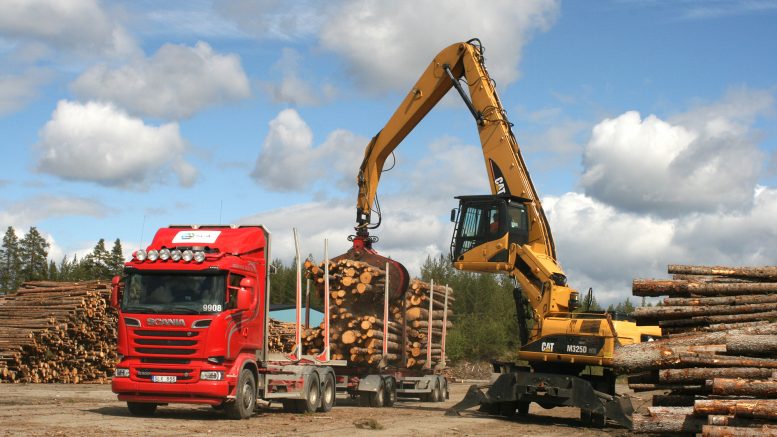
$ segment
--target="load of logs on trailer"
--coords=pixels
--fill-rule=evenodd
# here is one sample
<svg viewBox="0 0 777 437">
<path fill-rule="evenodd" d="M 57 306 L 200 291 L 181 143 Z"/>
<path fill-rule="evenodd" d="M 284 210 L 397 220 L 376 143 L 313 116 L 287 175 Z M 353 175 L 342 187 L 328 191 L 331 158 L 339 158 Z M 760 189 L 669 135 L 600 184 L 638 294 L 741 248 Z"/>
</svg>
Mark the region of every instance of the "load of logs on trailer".
<svg viewBox="0 0 777 437">
<path fill-rule="evenodd" d="M 705 436 L 732 436 L 777 435 L 777 333 L 777 267 L 714 267 L 670 265 L 667 271 L 674 276 L 671 280 L 636 279 L 633 283 L 634 296 L 663 297 L 657 306 L 636 308 L 634 315 L 639 325 L 660 325 L 665 339 L 631 345 L 615 350 L 614 362 L 621 372 L 630 374 L 629 387 L 635 391 L 663 390 L 664 394 L 654 395 L 646 416 L 633 416 L 634 432 L 653 433 L 700 433 Z"/>
<path fill-rule="evenodd" d="M 115 349 L 116 327 L 116 313 L 109 307 L 110 283 L 105 281 L 71 282 L 59 282 L 40 281 L 23 283 L 20 289 L 5 298 L 5 302 L 0 306 L 0 382 L 56 382 L 60 383 L 107 382 L 117 360 Z"/>
<path fill-rule="evenodd" d="M 345 359 L 355 364 L 376 367 L 389 364 L 400 367 L 417 369 L 442 365 L 442 330 L 451 328 L 453 293 L 449 287 L 436 285 L 432 294 L 430 284 L 416 279 L 411 281 L 410 285 L 403 295 L 389 300 L 388 337 L 383 338 L 384 289 L 386 273 L 383 268 L 360 261 L 344 259 L 330 263 L 330 338 L 331 358 L 337 360 Z M 306 353 L 320 353 L 323 347 L 323 324 L 319 327 L 308 329 L 303 335 L 303 346 Z M 318 265 L 308 260 L 305 264 L 307 278 L 314 281 L 320 295 L 324 294 L 324 263 Z M 429 344 L 429 302 L 432 295 L 432 317 L 431 342 Z M 384 358 L 382 354 L 384 341 L 388 343 L 388 354 Z M 427 363 L 427 345 L 431 348 L 431 362 Z M 403 332 L 406 336 L 402 354 Z M 447 294 L 447 313 L 444 311 Z"/>
</svg>

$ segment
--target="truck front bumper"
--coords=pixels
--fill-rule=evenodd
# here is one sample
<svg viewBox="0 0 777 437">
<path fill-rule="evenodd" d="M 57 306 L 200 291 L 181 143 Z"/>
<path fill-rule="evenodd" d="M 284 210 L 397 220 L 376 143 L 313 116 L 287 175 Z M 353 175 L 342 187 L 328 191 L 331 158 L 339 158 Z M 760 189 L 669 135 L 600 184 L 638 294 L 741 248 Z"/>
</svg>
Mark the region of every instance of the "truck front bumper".
<svg viewBox="0 0 777 437">
<path fill-rule="evenodd" d="M 134 381 L 129 378 L 112 378 L 112 391 L 117 394 L 120 401 L 155 403 L 175 403 L 198 404 L 219 405 L 229 398 L 232 388 L 228 381 L 199 381 L 195 383 L 173 383 L 169 384 L 165 383 L 143 382 Z"/>
</svg>

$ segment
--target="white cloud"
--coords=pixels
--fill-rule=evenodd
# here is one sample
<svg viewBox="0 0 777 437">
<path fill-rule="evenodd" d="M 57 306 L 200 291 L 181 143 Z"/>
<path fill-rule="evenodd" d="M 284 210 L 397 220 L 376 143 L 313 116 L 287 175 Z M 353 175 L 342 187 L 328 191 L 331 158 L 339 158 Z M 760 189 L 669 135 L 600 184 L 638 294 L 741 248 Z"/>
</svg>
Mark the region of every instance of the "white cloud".
<svg viewBox="0 0 777 437">
<path fill-rule="evenodd" d="M 165 43 L 151 58 L 136 59 L 129 64 L 114 70 L 105 65 L 93 66 L 75 80 L 71 87 L 76 94 L 83 99 L 111 101 L 135 114 L 168 119 L 186 118 L 209 106 L 250 97 L 250 86 L 238 56 L 234 54 L 217 54 L 207 43 L 199 42 L 193 47 Z"/>
<path fill-rule="evenodd" d="M 753 138 L 753 123 L 758 116 L 772 111 L 774 100 L 770 92 L 739 90 L 728 94 L 722 101 L 708 105 L 700 105 L 665 122 L 653 114 L 643 118 L 636 111 L 630 111 L 612 119 L 606 119 L 594 127 L 592 136 L 584 151 L 584 172 L 581 182 L 587 194 L 611 205 L 631 211 L 676 216 L 690 212 L 749 208 L 752 203 L 752 193 L 763 170 L 764 152 L 759 149 Z"/>
<path fill-rule="evenodd" d="M 731 265 L 771 265 L 777 257 L 777 222 L 773 219 L 777 214 L 777 189 L 760 187 L 751 193 L 753 208 L 747 212 L 727 211 L 693 214 L 680 218 L 664 218 L 647 216 L 619 210 L 580 193 L 568 193 L 562 196 L 544 199 L 544 206 L 551 225 L 559 259 L 563 265 L 571 286 L 583 292 L 592 285 L 600 302 L 621 301 L 631 295 L 631 281 L 636 277 L 667 278 L 666 270 L 667 264 Z"/>
<path fill-rule="evenodd" d="M 75 196 L 40 195 L 10 204 L 4 211 L 0 211 L 0 228 L 5 229 L 9 226 L 19 229 L 27 229 L 31 226 L 35 226 L 41 221 L 57 217 L 70 216 L 76 216 L 103 217 L 112 211 L 101 202 L 93 199 Z"/>
<path fill-rule="evenodd" d="M 516 80 L 523 47 L 533 32 L 546 29 L 552 24 L 559 9 L 557 2 L 550 0 L 527 2 L 516 2 L 508 0 L 496 0 L 485 2 L 471 0 L 454 2 L 438 1 L 415 2 L 410 0 L 390 2 L 349 0 L 330 7 L 327 20 L 322 25 L 319 37 L 322 46 L 342 57 L 359 82 L 372 90 L 409 89 L 437 53 L 448 45 L 475 37 L 480 38 L 486 48 L 489 70 L 493 78 L 502 86 Z"/>
<path fill-rule="evenodd" d="M 38 71 L 29 71 L 21 75 L 0 75 L 0 115 L 13 112 L 19 109 L 33 99 L 38 96 L 38 89 L 46 80 L 48 75 Z"/>
<path fill-rule="evenodd" d="M 25 41 L 37 42 L 85 56 L 101 55 L 118 57 L 137 54 L 138 49 L 135 43 L 123 27 L 104 12 L 96 0 L 5 0 L 0 15 L 0 34 Z"/>
<path fill-rule="evenodd" d="M 144 124 L 140 119 L 134 118 L 110 104 L 91 102 L 84 104 L 60 100 L 50 120 L 39 133 L 40 140 L 34 147 L 38 154 L 38 170 L 67 180 L 92 182 L 102 185 L 133 189 L 145 189 L 153 181 L 165 178 L 165 173 L 171 172 L 177 175 L 181 184 L 185 186 L 192 183 L 195 175 L 191 165 L 185 163 L 183 157 L 186 147 L 176 123 L 165 124 L 157 127 Z"/>
<path fill-rule="evenodd" d="M 283 48 L 280 60 L 273 66 L 273 70 L 277 70 L 282 76 L 278 83 L 267 83 L 265 87 L 270 97 L 274 103 L 287 103 L 299 106 L 313 106 L 332 99 L 336 93 L 335 87 L 330 84 L 324 84 L 317 88 L 308 81 L 300 77 L 300 70 L 299 65 L 303 57 L 296 50 L 289 48 Z"/>
<path fill-rule="evenodd" d="M 355 188 L 355 177 L 367 140 L 345 130 L 336 130 L 330 133 L 324 142 L 317 147 L 313 147 L 313 134 L 310 128 L 295 110 L 287 109 L 282 111 L 269 123 L 270 127 L 251 175 L 256 181 L 273 190 L 287 192 L 313 189 L 315 183 L 326 177 L 325 184 L 333 184 L 339 187 L 347 186 L 344 180 L 349 180 Z"/>
<path fill-rule="evenodd" d="M 326 18 L 325 10 L 329 7 L 330 2 L 321 2 L 306 0 L 291 2 L 280 0 L 215 0 L 213 7 L 216 12 L 226 18 L 235 22 L 244 32 L 263 38 L 290 40 L 308 37 L 314 34 Z"/>
</svg>

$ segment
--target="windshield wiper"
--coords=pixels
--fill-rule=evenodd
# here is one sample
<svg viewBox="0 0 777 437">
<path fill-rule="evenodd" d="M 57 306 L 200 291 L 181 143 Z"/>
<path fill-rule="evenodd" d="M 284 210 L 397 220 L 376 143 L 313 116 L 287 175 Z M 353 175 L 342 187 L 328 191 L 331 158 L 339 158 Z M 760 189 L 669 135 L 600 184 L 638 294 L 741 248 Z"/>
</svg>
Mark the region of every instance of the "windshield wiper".
<svg viewBox="0 0 777 437">
<path fill-rule="evenodd" d="M 122 308 L 123 313 L 124 312 L 137 313 L 155 313 L 159 312 L 156 309 L 148 307 L 133 306 L 131 307 Z"/>
<path fill-rule="evenodd" d="M 190 314 L 200 314 L 200 312 L 191 308 L 186 307 L 177 307 L 165 308 L 165 312 L 173 313 Z"/>
</svg>

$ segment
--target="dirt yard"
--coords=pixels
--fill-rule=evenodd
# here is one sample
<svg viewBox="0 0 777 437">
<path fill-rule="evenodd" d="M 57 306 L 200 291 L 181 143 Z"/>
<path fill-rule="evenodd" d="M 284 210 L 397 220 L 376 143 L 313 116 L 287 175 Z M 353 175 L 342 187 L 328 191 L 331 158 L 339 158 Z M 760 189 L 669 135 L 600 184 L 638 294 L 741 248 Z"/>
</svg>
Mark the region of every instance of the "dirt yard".
<svg viewBox="0 0 777 437">
<path fill-rule="evenodd" d="M 231 421 L 224 418 L 222 414 L 206 406 L 175 405 L 160 407 L 153 418 L 139 418 L 130 416 L 125 404 L 116 400 L 108 385 L 0 384 L 0 436 L 138 436 L 161 435 L 285 435 L 348 436 L 362 435 L 375 436 L 437 436 L 441 435 L 516 436 L 629 436 L 627 431 L 611 427 L 600 430 L 579 428 L 577 408 L 544 409 L 532 403 L 529 416 L 521 419 L 509 420 L 491 417 L 473 410 L 456 417 L 444 417 L 445 409 L 462 399 L 468 388 L 467 384 L 452 384 L 450 400 L 440 404 L 400 401 L 394 408 L 382 409 L 360 408 L 351 399 L 338 398 L 336 407 L 329 413 L 300 415 L 283 413 L 279 406 L 274 405 L 264 409 L 249 420 Z M 357 427 L 370 419 L 377 429 Z M 635 408 L 645 403 L 639 398 L 634 398 Z"/>
</svg>

